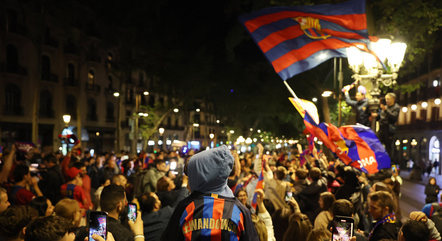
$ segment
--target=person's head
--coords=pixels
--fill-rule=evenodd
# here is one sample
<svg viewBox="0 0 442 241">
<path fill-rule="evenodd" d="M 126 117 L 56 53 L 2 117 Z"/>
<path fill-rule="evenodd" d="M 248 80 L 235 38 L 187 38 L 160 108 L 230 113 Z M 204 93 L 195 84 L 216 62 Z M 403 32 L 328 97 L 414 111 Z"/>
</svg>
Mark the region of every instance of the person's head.
<svg viewBox="0 0 442 241">
<path fill-rule="evenodd" d="M 77 227 L 80 225 L 81 217 L 81 211 L 77 200 L 66 198 L 61 200 L 55 205 L 54 212 L 56 216 L 59 216 L 68 219 L 73 225 L 73 226 Z"/>
<path fill-rule="evenodd" d="M 0 188 L 0 214 L 4 212 L 10 205 L 8 198 L 7 190 L 1 187 Z"/>
<path fill-rule="evenodd" d="M 58 162 L 57 158 L 56 156 L 52 154 L 49 154 L 45 156 L 43 160 L 46 166 L 49 167 L 55 166 Z"/>
<path fill-rule="evenodd" d="M 313 182 L 314 180 L 314 182 L 319 180 L 321 177 L 321 172 L 319 168 L 315 167 L 313 168 L 309 171 L 309 175 L 312 180 Z"/>
<path fill-rule="evenodd" d="M 149 192 L 144 194 L 143 194 L 140 199 L 140 207 L 143 213 L 149 213 L 158 211 L 161 207 L 161 202 L 158 197 L 154 192 Z"/>
<path fill-rule="evenodd" d="M 70 167 L 66 173 L 66 175 L 68 179 L 68 181 L 75 182 L 75 184 L 81 186 L 83 182 L 82 181 L 82 171 L 79 169 L 75 167 Z"/>
<path fill-rule="evenodd" d="M 40 197 L 36 197 L 30 202 L 30 206 L 34 208 L 38 211 L 40 217 L 41 216 L 51 216 L 54 210 L 54 206 L 53 206 L 51 201 L 47 198 L 42 196 Z"/>
<path fill-rule="evenodd" d="M 248 196 L 246 190 L 243 188 L 240 189 L 240 190 L 236 192 L 236 195 L 235 195 L 238 200 L 239 200 L 245 207 L 247 202 Z"/>
<path fill-rule="evenodd" d="M 158 170 L 162 172 L 166 172 L 167 171 L 167 167 L 166 163 L 164 159 L 156 159 L 154 162 L 155 165 Z"/>
<path fill-rule="evenodd" d="M 113 155 L 109 157 L 106 161 L 106 167 L 109 168 L 114 169 L 116 166 L 116 157 Z"/>
<path fill-rule="evenodd" d="M 436 179 L 433 177 L 431 177 L 428 182 L 428 184 L 432 185 L 436 185 Z"/>
<path fill-rule="evenodd" d="M 299 168 L 295 171 L 295 175 L 298 180 L 304 180 L 306 179 L 308 175 L 308 171 L 304 169 Z"/>
<path fill-rule="evenodd" d="M 119 214 L 123 211 L 125 207 L 127 202 L 124 188 L 121 186 L 113 184 L 112 184 L 103 188 L 103 190 L 100 197 L 100 204 L 102 211 L 110 213 L 111 212 L 116 212 Z"/>
<path fill-rule="evenodd" d="M 29 168 L 27 165 L 23 164 L 18 164 L 15 168 L 13 172 L 14 181 L 16 182 L 20 182 L 24 180 L 26 180 L 30 181 L 31 178 Z"/>
<path fill-rule="evenodd" d="M 366 88 L 364 86 L 360 85 L 361 86 L 358 86 L 356 95 L 355 97 L 357 101 L 359 101 L 365 99 L 366 92 Z"/>
<path fill-rule="evenodd" d="M 289 219 L 289 225 L 287 230 L 284 235 L 284 240 L 293 240 L 306 241 L 309 233 L 310 233 L 312 229 L 312 225 L 309 219 L 306 215 L 299 212 L 296 212 L 291 215 Z M 296 237 L 296 239 L 292 238 Z"/>
<path fill-rule="evenodd" d="M 382 218 L 395 210 L 395 207 L 392 195 L 388 192 L 384 191 L 375 191 L 377 192 L 370 193 L 368 197 L 368 206 L 369 204 L 368 210 L 374 220 L 378 220 Z"/>
<path fill-rule="evenodd" d="M 319 206 L 320 206 L 322 210 L 331 210 L 332 206 L 335 201 L 335 195 L 330 192 L 324 192 L 320 194 L 319 201 Z"/>
<path fill-rule="evenodd" d="M 267 229 L 265 224 L 263 220 L 258 217 L 257 215 L 253 214 L 252 213 L 251 218 L 258 235 L 259 239 L 259 241 L 267 241 L 268 239 Z"/>
<path fill-rule="evenodd" d="M 69 230 L 73 229 L 72 228 L 71 224 L 67 219 L 57 216 L 50 216 L 46 217 L 41 217 L 37 218 L 30 223 L 26 228 L 25 241 L 71 241 L 75 240 L 75 234 Z"/>
<path fill-rule="evenodd" d="M 277 167 L 277 168 L 275 172 L 275 178 L 278 180 L 283 180 L 286 176 L 287 173 L 287 169 L 285 167 L 281 166 Z"/>
<path fill-rule="evenodd" d="M 325 229 L 321 229 L 317 228 L 319 229 L 313 229 L 310 233 L 307 240 L 310 241 L 327 241 L 331 240 L 331 232 Z"/>
<path fill-rule="evenodd" d="M 124 187 L 126 187 L 127 183 L 127 179 L 124 175 L 120 174 L 116 175 L 115 174 L 112 178 L 112 184 L 118 185 Z"/>
<path fill-rule="evenodd" d="M 373 184 L 370 188 L 370 192 L 383 191 L 390 192 L 391 190 L 385 183 L 381 182 L 377 182 Z"/>
<path fill-rule="evenodd" d="M 157 191 L 170 191 L 174 190 L 176 186 L 175 185 L 174 181 L 170 178 L 166 176 L 162 176 L 157 182 Z"/>
<path fill-rule="evenodd" d="M 192 191 L 198 191 L 204 193 L 212 193 L 221 195 L 227 197 L 234 197 L 232 190 L 228 187 L 227 182 L 228 177 L 233 167 L 234 159 L 227 146 L 223 145 L 222 146 L 204 151 L 201 152 L 192 156 L 187 164 L 186 173 L 189 178 L 189 186 Z"/>
<path fill-rule="evenodd" d="M 332 205 L 331 211 L 333 216 L 343 216 L 352 217 L 354 211 L 354 207 L 352 203 L 348 200 L 344 199 L 337 199 Z"/>
<path fill-rule="evenodd" d="M 387 106 L 393 106 L 395 104 L 396 96 L 394 93 L 390 92 L 391 93 L 387 93 L 385 97 L 385 99 Z"/>
<path fill-rule="evenodd" d="M 404 223 L 400 230 L 398 234 L 398 241 L 418 241 L 429 240 L 430 236 L 430 231 L 427 227 L 424 222 L 417 221 L 413 220 L 408 220 L 408 221 Z"/>
<path fill-rule="evenodd" d="M 38 212 L 33 208 L 29 206 L 21 205 L 13 206 L 10 207 L 0 215 L 0 240 L 12 240 L 20 238 L 23 239 L 24 237 L 24 229 L 34 218 L 38 217 Z"/>
</svg>

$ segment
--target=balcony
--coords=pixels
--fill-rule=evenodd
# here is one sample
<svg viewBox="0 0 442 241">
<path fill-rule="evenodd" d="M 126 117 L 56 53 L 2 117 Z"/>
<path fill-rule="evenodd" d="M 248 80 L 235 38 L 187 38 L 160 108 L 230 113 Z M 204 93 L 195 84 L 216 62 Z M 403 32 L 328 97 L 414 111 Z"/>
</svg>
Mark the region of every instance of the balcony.
<svg viewBox="0 0 442 241">
<path fill-rule="evenodd" d="M 78 87 L 79 85 L 79 84 L 78 80 L 74 79 L 75 78 L 65 77 L 63 82 L 64 86 L 73 87 Z"/>
<path fill-rule="evenodd" d="M 94 85 L 86 84 L 85 89 L 86 91 L 95 95 L 98 95 L 100 93 L 101 89 L 101 87 L 97 85 L 93 84 Z"/>
<path fill-rule="evenodd" d="M 41 79 L 45 81 L 56 83 L 58 83 L 58 76 L 54 74 L 50 73 L 49 74 L 47 73 L 42 73 L 42 75 Z"/>
<path fill-rule="evenodd" d="M 27 74 L 27 69 L 19 65 L 15 65 L 3 63 L 0 63 L 0 70 L 1 72 L 5 72 L 14 74 L 26 76 L 28 73 Z"/>
<path fill-rule="evenodd" d="M 4 114 L 6 115 L 19 116 L 23 116 L 24 113 L 23 108 L 22 106 L 17 106 L 5 105 L 4 108 Z"/>
</svg>

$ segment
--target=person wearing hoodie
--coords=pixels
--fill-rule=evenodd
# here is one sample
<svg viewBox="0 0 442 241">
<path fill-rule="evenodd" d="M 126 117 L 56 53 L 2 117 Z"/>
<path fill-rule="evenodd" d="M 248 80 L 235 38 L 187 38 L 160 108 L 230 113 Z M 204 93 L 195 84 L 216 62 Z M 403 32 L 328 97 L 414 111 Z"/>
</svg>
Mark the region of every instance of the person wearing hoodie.
<svg viewBox="0 0 442 241">
<path fill-rule="evenodd" d="M 226 241 L 228 240 L 251 241 L 258 241 L 259 239 L 251 219 L 249 210 L 240 203 L 234 196 L 227 184 L 228 177 L 233 167 L 234 159 L 227 146 L 224 145 L 219 147 L 201 152 L 191 157 L 185 170 L 186 173 L 189 178 L 189 186 L 192 192 L 190 196 L 180 202 L 176 208 L 161 238 L 162 241 L 171 240 L 201 240 L 210 239 Z"/>
</svg>

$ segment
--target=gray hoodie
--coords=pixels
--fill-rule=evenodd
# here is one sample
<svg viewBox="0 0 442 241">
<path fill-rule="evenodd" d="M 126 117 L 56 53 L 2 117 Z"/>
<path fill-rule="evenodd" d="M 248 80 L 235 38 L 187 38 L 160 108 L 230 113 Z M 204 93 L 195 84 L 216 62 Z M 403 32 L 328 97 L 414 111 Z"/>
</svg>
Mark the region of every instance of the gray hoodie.
<svg viewBox="0 0 442 241">
<path fill-rule="evenodd" d="M 196 154 L 190 158 L 187 168 L 187 174 L 189 178 L 189 186 L 192 192 L 197 191 L 204 193 L 212 193 L 227 197 L 235 197 L 227 184 L 227 179 L 231 172 L 234 164 L 234 159 L 227 146 L 224 145 L 219 147 L 201 152 Z"/>
</svg>

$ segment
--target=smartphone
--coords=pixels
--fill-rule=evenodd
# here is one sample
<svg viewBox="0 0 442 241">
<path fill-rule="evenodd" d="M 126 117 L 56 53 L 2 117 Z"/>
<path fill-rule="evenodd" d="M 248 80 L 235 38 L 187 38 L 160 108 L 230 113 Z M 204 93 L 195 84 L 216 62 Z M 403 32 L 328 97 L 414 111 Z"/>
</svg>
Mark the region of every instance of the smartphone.
<svg viewBox="0 0 442 241">
<path fill-rule="evenodd" d="M 333 221 L 332 236 L 332 240 L 335 241 L 349 241 L 353 235 L 354 224 L 354 220 L 350 217 L 336 216 Z"/>
<path fill-rule="evenodd" d="M 93 240 L 92 237 L 93 234 L 96 234 L 100 236 L 105 240 L 106 240 L 107 234 L 107 214 L 104 212 L 94 211 L 90 211 L 88 214 L 88 220 L 89 240 Z"/>
<path fill-rule="evenodd" d="M 289 201 L 293 196 L 293 193 L 290 191 L 288 191 L 286 192 L 285 201 Z"/>
<path fill-rule="evenodd" d="M 137 215 L 137 208 L 136 204 L 132 203 L 129 203 L 128 206 L 128 219 L 134 222 L 136 221 Z"/>
</svg>

